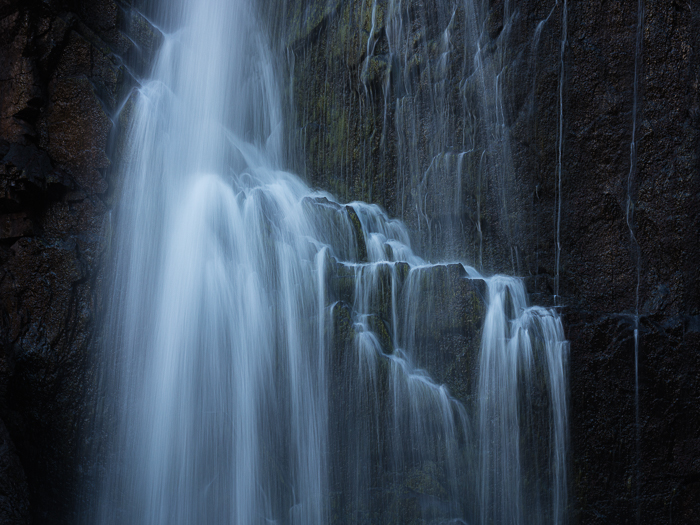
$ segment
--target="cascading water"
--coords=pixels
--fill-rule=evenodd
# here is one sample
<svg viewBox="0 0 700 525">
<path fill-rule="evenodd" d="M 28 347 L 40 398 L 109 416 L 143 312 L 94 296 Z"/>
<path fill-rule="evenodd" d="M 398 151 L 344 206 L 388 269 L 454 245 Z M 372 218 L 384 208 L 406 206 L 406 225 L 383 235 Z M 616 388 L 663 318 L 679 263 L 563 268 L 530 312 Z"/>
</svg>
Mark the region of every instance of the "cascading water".
<svg viewBox="0 0 700 525">
<path fill-rule="evenodd" d="M 116 223 L 115 256 L 102 376 L 105 403 L 98 422 L 105 457 L 95 500 L 85 512 L 85 523 L 181 524 L 344 523 L 562 523 L 566 515 L 566 344 L 560 319 L 550 310 L 528 306 L 523 284 L 516 278 L 485 277 L 464 264 L 430 264 L 412 252 L 406 228 L 377 207 L 361 203 L 339 204 L 326 194 L 311 191 L 300 179 L 282 170 L 281 101 L 274 59 L 248 0 L 207 0 L 168 5 L 168 14 L 180 28 L 166 37 L 151 78 L 138 92 L 124 166 L 124 187 Z M 459 348 L 457 355 L 445 356 L 441 347 Z"/>
<path fill-rule="evenodd" d="M 527 308 L 524 288 L 510 278 L 494 277 L 490 285 L 490 305 L 486 318 L 480 359 L 479 408 L 481 479 L 481 523 L 560 523 L 564 521 L 567 496 L 566 479 L 566 388 L 564 376 L 566 352 L 561 325 L 552 311 L 537 307 Z M 551 468 L 550 485 L 540 486 L 540 479 L 527 480 L 528 465 L 542 463 L 539 468 Z M 539 434 L 546 427 L 545 421 L 549 421 L 549 436 Z M 521 314 L 516 317 L 509 313 L 510 309 Z"/>
<path fill-rule="evenodd" d="M 388 0 L 387 5 L 387 37 L 390 54 L 398 66 L 392 69 L 392 85 L 384 89 L 396 96 L 395 127 L 399 150 L 397 171 L 400 182 L 402 218 L 416 214 L 415 227 L 420 231 L 425 251 L 434 257 L 460 257 L 468 253 L 481 270 L 484 256 L 483 201 L 489 199 L 506 235 L 508 248 L 513 251 L 513 269 L 517 272 L 516 247 L 510 223 L 509 200 L 514 178 L 503 96 L 508 60 L 506 45 L 515 16 L 509 2 L 504 2 L 501 31 L 492 38 L 485 24 L 485 4 L 468 0 L 461 2 L 435 2 L 421 11 L 414 3 L 403 0 Z M 438 28 L 441 32 L 437 49 L 431 49 L 425 34 Z M 455 76 L 459 77 L 458 98 L 453 96 L 451 79 Z M 453 36 L 458 26 L 465 37 L 463 43 Z M 470 236 L 478 239 L 477 245 L 467 245 Z M 489 181 L 493 195 L 487 193 L 485 180 Z"/>
</svg>

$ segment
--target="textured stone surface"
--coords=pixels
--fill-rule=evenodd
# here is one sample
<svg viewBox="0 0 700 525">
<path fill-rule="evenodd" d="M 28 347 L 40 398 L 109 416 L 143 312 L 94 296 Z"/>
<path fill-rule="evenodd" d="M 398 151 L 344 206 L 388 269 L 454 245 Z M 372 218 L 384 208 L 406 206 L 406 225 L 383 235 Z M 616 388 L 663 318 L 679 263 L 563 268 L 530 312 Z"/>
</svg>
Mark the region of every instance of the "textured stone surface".
<svg viewBox="0 0 700 525">
<path fill-rule="evenodd" d="M 51 99 L 39 123 L 40 135 L 40 146 L 46 150 L 59 167 L 70 173 L 78 185 L 93 194 L 102 194 L 107 190 L 106 181 L 100 171 L 108 167 L 109 163 L 105 150 L 111 122 L 103 110 L 88 79 L 83 76 L 55 79 L 51 86 Z"/>
<path fill-rule="evenodd" d="M 5 425 L 0 421 L 0 522 L 9 525 L 27 525 L 30 518 L 27 484 L 22 465 Z"/>
<path fill-rule="evenodd" d="M 699 465 L 689 457 L 700 457 L 700 401 L 697 387 L 700 376 L 697 317 L 700 312 L 698 260 L 700 221 L 698 78 L 700 71 L 698 9 L 692 3 L 646 1 L 643 52 L 639 78 L 638 167 L 632 178 L 632 227 L 639 245 L 639 268 L 627 224 L 627 180 L 630 168 L 634 58 L 633 54 L 636 13 L 624 2 L 610 4 L 605 21 L 602 10 L 593 4 L 571 5 L 567 128 L 563 234 L 563 291 L 571 307 L 565 312 L 572 345 L 572 428 L 574 472 L 582 522 L 591 523 L 635 523 L 638 512 L 642 523 L 694 522 L 700 519 L 698 494 Z M 634 341 L 634 312 L 639 301 L 639 441 L 635 424 Z"/>
</svg>

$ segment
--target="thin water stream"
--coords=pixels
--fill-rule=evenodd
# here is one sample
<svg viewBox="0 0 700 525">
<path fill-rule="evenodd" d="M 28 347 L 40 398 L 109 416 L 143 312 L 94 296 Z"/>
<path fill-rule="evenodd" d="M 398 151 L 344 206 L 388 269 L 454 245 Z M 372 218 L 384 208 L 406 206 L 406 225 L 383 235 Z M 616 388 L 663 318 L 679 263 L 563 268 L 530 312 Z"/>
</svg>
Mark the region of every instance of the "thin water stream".
<svg viewBox="0 0 700 525">
<path fill-rule="evenodd" d="M 640 248 L 635 234 L 634 205 L 634 186 L 637 173 L 637 119 L 639 96 L 639 82 L 642 54 L 644 19 L 644 0 L 637 0 L 637 21 L 635 35 L 635 48 L 632 120 L 632 135 L 630 143 L 630 167 L 627 179 L 627 194 L 626 221 L 630 236 L 631 249 L 636 269 L 636 277 L 634 315 L 634 362 L 635 396 L 634 400 L 635 410 L 636 455 L 635 464 L 635 488 L 636 522 L 640 522 L 641 517 L 640 500 L 640 466 L 641 456 L 640 443 L 641 439 L 639 387 L 639 297 L 641 274 L 641 257 Z"/>
<path fill-rule="evenodd" d="M 285 169 L 282 101 L 276 56 L 249 0 L 182 1 L 161 6 L 178 30 L 166 35 L 150 80 L 139 89 L 123 167 L 124 187 L 117 218 L 101 384 L 105 405 L 97 423 L 105 444 L 97 495 L 83 514 L 86 524 L 250 524 L 403 523 L 564 523 L 567 503 L 567 347 L 560 319 L 553 310 L 529 306 L 521 279 L 501 276 L 486 277 L 464 263 L 431 263 L 412 251 L 407 228 L 372 204 L 337 202 L 331 195 L 312 190 Z M 451 161 L 462 171 L 461 156 Z"/>
<path fill-rule="evenodd" d="M 561 243 L 561 223 L 562 201 L 562 179 L 564 136 L 564 100 L 565 70 L 565 60 L 566 50 L 568 43 L 568 17 L 567 0 L 562 0 L 562 28 L 560 54 L 560 64 L 558 98 L 559 107 L 558 118 L 557 168 L 556 175 L 557 186 L 556 193 L 557 198 L 556 209 L 556 217 L 555 221 L 556 227 L 555 239 L 556 253 L 556 271 L 554 291 L 554 299 L 555 305 L 561 306 L 560 289 Z"/>
</svg>

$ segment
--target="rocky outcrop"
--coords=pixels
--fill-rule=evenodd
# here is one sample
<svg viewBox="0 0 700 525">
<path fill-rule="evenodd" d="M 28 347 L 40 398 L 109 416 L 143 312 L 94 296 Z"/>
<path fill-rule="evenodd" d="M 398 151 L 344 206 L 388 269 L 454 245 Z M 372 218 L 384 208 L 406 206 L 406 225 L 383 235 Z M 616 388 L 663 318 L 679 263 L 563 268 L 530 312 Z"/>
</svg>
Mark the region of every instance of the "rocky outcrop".
<svg viewBox="0 0 700 525">
<path fill-rule="evenodd" d="M 105 223 L 113 192 L 109 160 L 110 142 L 116 139 L 113 116 L 135 82 L 133 75 L 143 74 L 159 36 L 128 4 L 105 0 L 90 2 L 5 0 L 0 3 L 0 266 L 0 413 L 2 433 L 0 491 L 3 523 L 69 523 L 77 501 L 84 423 L 89 417 L 88 394 L 94 386 L 87 379 L 90 349 L 96 345 L 96 322 L 99 312 L 99 272 Z"/>
<path fill-rule="evenodd" d="M 345 2 L 285 1 L 285 19 L 291 21 L 285 40 L 295 111 L 288 120 L 298 169 L 311 183 L 345 198 L 376 202 L 409 224 L 423 253 L 466 259 L 485 271 L 523 275 L 534 303 L 552 304 L 557 294 L 570 343 L 572 518 L 575 523 L 664 523 L 697 521 L 699 514 L 700 458 L 699 320 L 700 140 L 700 11 L 692 2 L 645 0 L 640 49 L 636 42 L 638 15 L 636 2 L 489 2 L 470 19 L 469 2 L 360 0 Z M 480 102 L 473 74 L 477 56 L 484 72 L 499 78 Z M 641 58 L 637 68 L 636 167 L 631 169 L 636 50 Z M 635 381 L 635 327 L 638 331 L 638 391 Z M 481 39 L 477 52 L 467 39 L 470 31 Z M 478 126 L 491 130 L 488 138 L 474 133 Z"/>
</svg>

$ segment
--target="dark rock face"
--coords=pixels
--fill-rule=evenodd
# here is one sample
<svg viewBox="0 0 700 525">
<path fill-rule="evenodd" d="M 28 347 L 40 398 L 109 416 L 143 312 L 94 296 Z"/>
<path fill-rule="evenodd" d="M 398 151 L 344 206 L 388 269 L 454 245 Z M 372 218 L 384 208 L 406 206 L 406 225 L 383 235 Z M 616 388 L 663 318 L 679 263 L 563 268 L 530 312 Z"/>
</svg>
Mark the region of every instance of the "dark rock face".
<svg viewBox="0 0 700 525">
<path fill-rule="evenodd" d="M 80 432 L 89 415 L 88 395 L 94 384 L 88 379 L 90 350 L 95 344 L 95 329 L 99 306 L 99 270 L 103 247 L 103 226 L 113 193 L 108 152 L 115 129 L 111 117 L 134 83 L 124 64 L 137 73 L 143 73 L 158 42 L 158 35 L 128 4 L 105 0 L 92 2 L 6 0 L 0 3 L 0 298 L 0 419 L 0 498 L 0 522 L 9 523 L 69 523 L 76 504 L 84 436 Z M 130 40 L 123 31 L 135 33 Z"/>
<path fill-rule="evenodd" d="M 484 170 L 468 148 L 487 150 L 483 138 L 470 139 L 470 118 L 484 119 L 488 112 L 473 113 L 470 88 L 473 52 L 466 37 L 469 21 L 463 2 L 402 1 L 402 29 L 406 37 L 397 47 L 389 17 L 391 2 L 288 0 L 283 4 L 289 28 L 286 42 L 295 112 L 289 119 L 299 169 L 311 183 L 346 198 L 373 201 L 406 221 L 416 233 L 415 244 L 430 254 L 433 244 L 443 244 L 442 254 L 464 257 L 486 271 L 524 275 L 534 303 L 549 304 L 557 292 L 570 342 L 572 518 L 575 523 L 688 523 L 700 520 L 700 353 L 700 271 L 700 162 L 700 10 L 693 2 L 645 0 L 637 84 L 636 169 L 631 169 L 637 16 L 637 2 L 487 2 L 477 16 L 483 46 L 493 48 L 494 64 L 500 73 L 507 152 L 499 160 L 511 166 Z M 635 403 L 635 331 L 638 312 L 639 404 Z M 448 72 L 440 71 L 441 46 L 449 29 Z M 455 206 L 454 180 L 459 176 L 463 183 Z M 407 134 L 406 116 L 414 116 L 415 130 Z M 435 141 L 440 132 L 456 139 Z"/>
<path fill-rule="evenodd" d="M 632 178 L 632 227 L 639 246 L 639 265 L 626 221 L 627 177 L 630 167 L 631 118 L 636 12 L 623 3 L 611 4 L 605 32 L 597 25 L 602 13 L 591 5 L 571 5 L 567 116 L 565 206 L 569 209 L 563 219 L 563 290 L 571 307 L 565 311 L 572 345 L 572 425 L 574 473 L 582 520 L 593 523 L 635 523 L 638 512 L 642 523 L 694 522 L 700 519 L 698 486 L 700 447 L 700 399 L 697 386 L 700 379 L 699 337 L 696 319 L 700 310 L 698 261 L 700 216 L 698 81 L 700 73 L 699 10 L 689 2 L 646 2 L 637 127 L 638 153 L 637 169 Z M 634 335 L 637 286 L 639 310 L 639 431 L 635 425 Z"/>
</svg>

